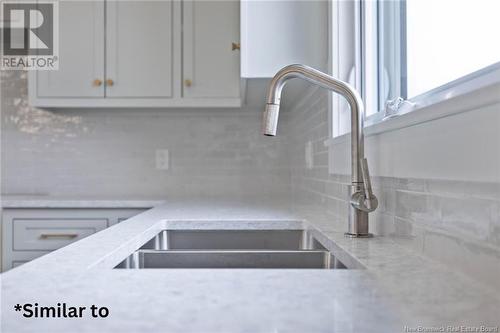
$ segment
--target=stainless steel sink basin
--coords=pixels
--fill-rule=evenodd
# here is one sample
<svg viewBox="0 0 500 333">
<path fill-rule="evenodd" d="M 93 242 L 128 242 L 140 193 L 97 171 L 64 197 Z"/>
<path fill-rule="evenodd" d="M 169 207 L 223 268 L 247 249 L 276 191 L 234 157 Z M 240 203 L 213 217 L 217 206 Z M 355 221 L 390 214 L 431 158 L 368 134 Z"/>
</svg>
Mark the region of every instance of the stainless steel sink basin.
<svg viewBox="0 0 500 333">
<path fill-rule="evenodd" d="M 189 250 L 171 250 L 167 251 L 145 250 L 141 250 L 136 253 L 136 258 L 133 262 L 133 268 L 231 268 L 235 269 L 240 268 L 265 268 L 292 269 L 307 268 L 311 269 L 318 268 L 330 268 L 329 252 L 317 250 L 294 251 L 242 250 L 244 251 L 226 250 L 197 251 Z"/>
<path fill-rule="evenodd" d="M 172 250 L 186 250 L 190 249 L 217 250 L 237 249 L 254 250 L 258 249 L 277 250 L 297 250 L 305 248 L 305 232 L 302 230 L 167 230 L 160 233 L 154 238 L 144 245 L 141 249 Z"/>
<path fill-rule="evenodd" d="M 258 269 L 262 268 L 291 269 L 316 269 L 347 268 L 339 261 L 319 242 L 305 230 L 197 230 L 163 230 L 114 268 L 144 269 L 153 268 L 159 269 L 178 268 L 249 268 Z"/>
</svg>

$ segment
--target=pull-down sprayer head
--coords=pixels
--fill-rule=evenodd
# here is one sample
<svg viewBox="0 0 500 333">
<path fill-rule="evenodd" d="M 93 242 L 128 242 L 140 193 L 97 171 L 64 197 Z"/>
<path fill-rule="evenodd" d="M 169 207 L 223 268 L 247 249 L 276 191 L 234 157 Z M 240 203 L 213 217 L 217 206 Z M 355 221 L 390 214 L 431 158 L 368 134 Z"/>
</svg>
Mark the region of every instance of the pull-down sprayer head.
<svg viewBox="0 0 500 333">
<path fill-rule="evenodd" d="M 269 136 L 275 136 L 277 132 L 277 128 L 279 115 L 280 105 L 281 92 L 286 82 L 290 79 L 295 77 L 293 69 L 297 66 L 303 66 L 301 65 L 292 65 L 282 68 L 272 79 L 268 91 L 267 101 L 263 115 L 263 126 L 262 130 L 264 135 Z"/>
<path fill-rule="evenodd" d="M 263 116 L 263 134 L 267 136 L 275 136 L 277 132 L 277 128 L 279 115 L 280 104 L 266 104 Z"/>
</svg>

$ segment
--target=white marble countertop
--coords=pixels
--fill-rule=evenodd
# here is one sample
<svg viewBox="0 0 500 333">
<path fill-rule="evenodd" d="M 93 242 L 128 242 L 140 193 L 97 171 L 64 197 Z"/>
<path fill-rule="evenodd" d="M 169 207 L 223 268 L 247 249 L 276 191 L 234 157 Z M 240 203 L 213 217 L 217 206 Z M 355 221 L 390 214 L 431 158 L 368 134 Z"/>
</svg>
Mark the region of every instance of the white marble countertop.
<svg viewBox="0 0 500 333">
<path fill-rule="evenodd" d="M 1 199 L 1 207 L 4 208 L 151 208 L 161 204 L 165 201 L 155 198 L 135 198 L 117 199 L 90 197 L 85 198 L 79 197 L 78 198 L 58 197 L 41 195 L 37 196 L 21 195 L 3 195 Z"/>
<path fill-rule="evenodd" d="M 401 247 L 388 238 L 350 239 L 343 236 L 344 226 L 329 220 L 315 207 L 291 207 L 286 204 L 226 201 L 185 201 L 167 202 L 123 222 L 1 275 L 1 332 L 201 332 L 405 332 L 405 324 L 410 328 L 452 326 L 499 326 L 500 296 L 461 275 Z M 223 269 L 184 270 L 180 269 L 158 270 L 111 269 L 162 229 L 187 227 L 199 228 L 306 228 L 347 265 L 359 269 L 337 270 L 235 270 Z M 53 306 L 63 302 L 70 306 L 106 306 L 110 312 L 108 318 L 93 318 L 88 314 L 82 318 L 25 318 L 13 309 L 15 304 L 36 303 L 42 306 Z"/>
</svg>

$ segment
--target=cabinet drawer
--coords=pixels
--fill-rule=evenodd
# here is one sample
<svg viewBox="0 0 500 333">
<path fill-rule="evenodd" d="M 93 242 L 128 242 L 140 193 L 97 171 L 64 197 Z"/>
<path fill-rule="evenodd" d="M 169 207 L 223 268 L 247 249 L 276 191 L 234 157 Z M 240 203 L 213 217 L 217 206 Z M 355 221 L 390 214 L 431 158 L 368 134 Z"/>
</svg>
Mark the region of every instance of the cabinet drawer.
<svg viewBox="0 0 500 333">
<path fill-rule="evenodd" d="M 81 219 L 75 218 L 50 218 L 16 219 L 13 219 L 13 250 L 21 251 L 25 250 L 30 251 L 46 251 L 55 250 L 86 237 L 106 228 L 109 220 L 106 218 Z"/>
<path fill-rule="evenodd" d="M 29 261 L 13 261 L 11 265 L 11 268 L 15 268 L 24 264 L 28 262 Z"/>
</svg>

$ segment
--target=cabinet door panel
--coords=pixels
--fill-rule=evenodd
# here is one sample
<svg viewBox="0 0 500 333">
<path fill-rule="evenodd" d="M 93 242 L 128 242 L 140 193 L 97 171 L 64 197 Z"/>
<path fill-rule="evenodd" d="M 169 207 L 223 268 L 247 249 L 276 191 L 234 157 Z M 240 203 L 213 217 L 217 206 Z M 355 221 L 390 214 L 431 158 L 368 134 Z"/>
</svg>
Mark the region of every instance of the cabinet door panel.
<svg viewBox="0 0 500 333">
<path fill-rule="evenodd" d="M 40 71 L 36 73 L 38 97 L 76 97 L 81 98 L 94 97 L 104 97 L 104 85 L 94 85 L 94 80 L 104 80 L 104 1 L 59 1 L 59 71 Z"/>
<path fill-rule="evenodd" d="M 184 0 L 183 5 L 183 78 L 184 82 L 183 97 L 194 98 L 240 98 L 240 50 L 232 50 L 232 43 L 239 43 L 239 1 L 232 0 L 228 1 L 200 1 Z"/>
<path fill-rule="evenodd" d="M 287 65 L 295 63 L 305 64 L 321 70 L 326 70 L 328 55 L 327 43 L 328 37 L 328 1 L 323 0 L 309 1 L 265 1 L 241 0 L 241 12 L 242 60 L 241 73 L 243 78 L 272 78 L 278 70 Z M 353 3 L 352 1 L 339 1 L 339 3 L 346 4 Z M 337 1 L 332 1 L 333 5 L 336 6 Z M 346 19 L 352 20 L 352 16 Z"/>
<path fill-rule="evenodd" d="M 113 81 L 112 85 L 106 85 L 106 97 L 165 98 L 172 97 L 173 57 L 173 0 L 156 0 L 154 1 L 107 1 L 107 33 L 106 56 L 106 79 Z"/>
</svg>

